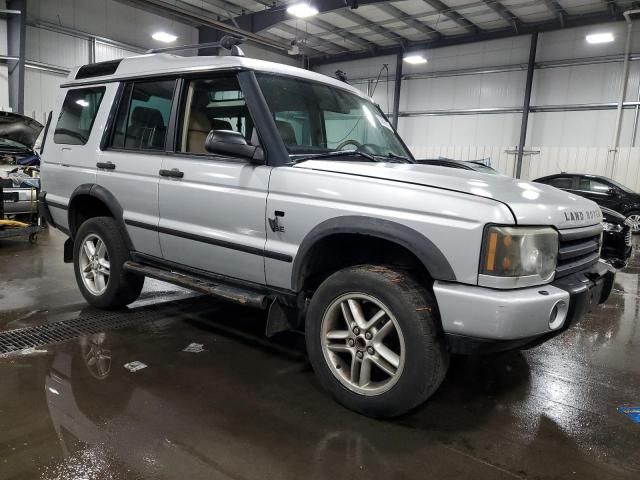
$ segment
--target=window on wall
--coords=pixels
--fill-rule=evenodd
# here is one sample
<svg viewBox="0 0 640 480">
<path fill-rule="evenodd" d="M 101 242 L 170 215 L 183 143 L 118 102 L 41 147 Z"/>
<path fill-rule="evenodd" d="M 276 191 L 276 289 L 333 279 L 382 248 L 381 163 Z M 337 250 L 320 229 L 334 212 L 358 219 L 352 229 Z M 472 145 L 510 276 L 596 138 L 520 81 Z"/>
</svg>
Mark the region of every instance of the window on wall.
<svg viewBox="0 0 640 480">
<path fill-rule="evenodd" d="M 248 143 L 254 145 L 259 143 L 252 119 L 247 108 L 246 102 L 235 75 L 231 75 L 205 79 L 191 80 L 187 87 L 186 104 L 179 151 L 197 154 L 206 154 L 205 142 L 210 130 L 229 130 L 242 133 Z"/>
<path fill-rule="evenodd" d="M 54 143 L 59 144 L 82 145 L 86 144 L 88 140 L 102 99 L 105 91 L 105 87 L 90 87 L 70 90 L 66 94 L 61 111 L 59 115 L 54 133 Z"/>
<path fill-rule="evenodd" d="M 112 147 L 133 150 L 165 150 L 168 123 L 171 112 L 175 80 L 162 80 L 158 81 L 132 82 L 126 85 L 116 119 L 115 127 L 112 139 Z"/>
</svg>

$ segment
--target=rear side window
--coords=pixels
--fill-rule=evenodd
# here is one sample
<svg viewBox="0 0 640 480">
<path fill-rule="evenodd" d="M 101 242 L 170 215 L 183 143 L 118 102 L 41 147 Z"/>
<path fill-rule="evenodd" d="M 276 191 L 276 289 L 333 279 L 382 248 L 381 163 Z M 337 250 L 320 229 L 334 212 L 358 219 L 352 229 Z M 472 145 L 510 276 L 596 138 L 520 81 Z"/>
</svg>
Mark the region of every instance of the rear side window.
<svg viewBox="0 0 640 480">
<path fill-rule="evenodd" d="M 99 107 L 105 91 L 105 87 L 92 87 L 69 90 L 66 95 L 61 111 L 59 115 L 54 133 L 54 143 L 59 144 L 82 145 L 86 144 L 90 135 Z"/>
<path fill-rule="evenodd" d="M 547 183 L 552 186 L 561 189 L 572 189 L 572 179 L 567 177 L 558 177 L 560 178 L 555 178 L 551 179 L 546 182 Z"/>
<path fill-rule="evenodd" d="M 164 150 L 166 141 L 168 123 L 171 111 L 175 80 L 133 82 L 126 85 L 116 119 L 111 145 L 116 148 L 132 150 Z"/>
</svg>

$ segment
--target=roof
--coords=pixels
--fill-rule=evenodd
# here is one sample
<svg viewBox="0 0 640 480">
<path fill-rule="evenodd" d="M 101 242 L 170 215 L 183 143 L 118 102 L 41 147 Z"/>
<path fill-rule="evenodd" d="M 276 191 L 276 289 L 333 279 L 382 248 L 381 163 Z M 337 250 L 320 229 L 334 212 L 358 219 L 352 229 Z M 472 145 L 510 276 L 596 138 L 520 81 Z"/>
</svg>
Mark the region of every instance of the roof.
<svg viewBox="0 0 640 480">
<path fill-rule="evenodd" d="M 93 83 L 104 83 L 134 77 L 156 76 L 166 74 L 178 74 L 222 70 L 236 70 L 245 69 L 277 74 L 293 76 L 334 86 L 351 92 L 359 96 L 365 96 L 361 91 L 341 81 L 316 72 L 282 64 L 245 57 L 235 56 L 181 56 L 164 53 L 145 54 L 122 59 L 113 74 L 75 80 L 80 66 L 71 70 L 63 87 Z"/>
</svg>

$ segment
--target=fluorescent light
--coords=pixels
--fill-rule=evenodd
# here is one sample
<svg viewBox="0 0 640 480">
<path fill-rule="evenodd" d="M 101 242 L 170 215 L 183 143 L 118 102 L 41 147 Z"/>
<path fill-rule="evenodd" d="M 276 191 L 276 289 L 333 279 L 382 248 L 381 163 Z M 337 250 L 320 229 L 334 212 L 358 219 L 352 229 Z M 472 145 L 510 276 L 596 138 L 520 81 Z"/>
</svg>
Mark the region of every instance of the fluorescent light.
<svg viewBox="0 0 640 480">
<path fill-rule="evenodd" d="M 590 34 L 586 36 L 586 41 L 590 44 L 610 43 L 614 41 L 614 35 L 610 32 L 600 33 Z"/>
<path fill-rule="evenodd" d="M 425 58 L 421 55 L 408 55 L 403 58 L 404 61 L 410 64 L 423 64 L 427 63 L 427 59 Z"/>
<path fill-rule="evenodd" d="M 152 38 L 155 40 L 165 43 L 169 43 L 173 42 L 178 38 L 177 36 L 163 31 L 159 31 L 152 34 Z"/>
<path fill-rule="evenodd" d="M 77 101 L 76 99 L 76 104 L 80 105 L 82 107 L 87 107 L 90 105 L 88 101 L 84 99 L 78 99 Z"/>
<path fill-rule="evenodd" d="M 287 13 L 300 18 L 307 18 L 318 14 L 319 12 L 317 8 L 313 6 L 308 3 L 297 3 L 287 7 Z"/>
</svg>

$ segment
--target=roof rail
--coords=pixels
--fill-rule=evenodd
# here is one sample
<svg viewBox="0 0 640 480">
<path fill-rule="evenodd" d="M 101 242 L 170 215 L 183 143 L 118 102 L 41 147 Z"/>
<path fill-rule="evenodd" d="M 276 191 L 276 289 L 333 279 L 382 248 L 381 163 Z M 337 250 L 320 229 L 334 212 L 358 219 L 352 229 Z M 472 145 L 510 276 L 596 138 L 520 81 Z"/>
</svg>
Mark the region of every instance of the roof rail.
<svg viewBox="0 0 640 480">
<path fill-rule="evenodd" d="M 161 53 L 185 50 L 199 48 L 224 48 L 231 51 L 231 55 L 236 56 L 245 57 L 244 53 L 239 46 L 245 39 L 241 38 L 228 35 L 224 35 L 218 42 L 211 42 L 194 44 L 179 46 L 166 47 L 162 48 L 150 49 L 145 53 Z"/>
</svg>

